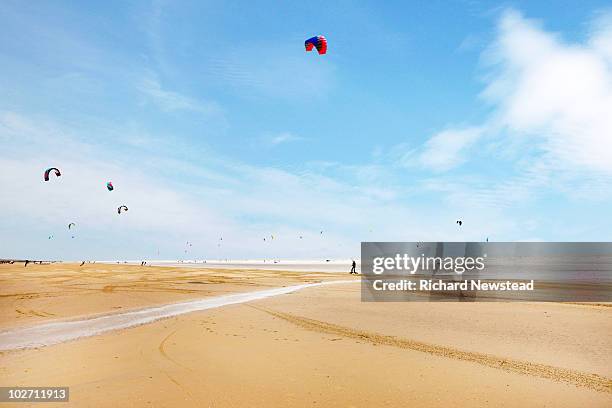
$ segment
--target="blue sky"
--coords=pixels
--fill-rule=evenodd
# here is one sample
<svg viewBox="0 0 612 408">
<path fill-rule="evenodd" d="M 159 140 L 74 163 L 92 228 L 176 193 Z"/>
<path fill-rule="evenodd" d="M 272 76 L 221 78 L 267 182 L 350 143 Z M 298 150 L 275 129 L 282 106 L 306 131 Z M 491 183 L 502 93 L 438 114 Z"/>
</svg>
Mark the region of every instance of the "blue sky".
<svg viewBox="0 0 612 408">
<path fill-rule="evenodd" d="M 4 2 L 0 6 L 0 142 L 1 146 L 0 257 L 83 259 L 200 258 L 322 258 L 359 256 L 359 241 L 491 240 L 610 241 L 612 222 L 609 213 L 612 195 L 612 15 L 605 2 L 389 2 L 130 2 Z M 303 40 L 321 33 L 330 43 L 327 56 L 304 52 Z M 50 166 L 62 168 L 63 177 L 44 184 L 41 173 Z M 130 206 L 129 213 L 117 217 L 117 205 Z M 74 239 L 66 227 L 69 222 L 78 223 Z M 110 194 L 104 187 L 109 179 L 117 188 Z"/>
</svg>

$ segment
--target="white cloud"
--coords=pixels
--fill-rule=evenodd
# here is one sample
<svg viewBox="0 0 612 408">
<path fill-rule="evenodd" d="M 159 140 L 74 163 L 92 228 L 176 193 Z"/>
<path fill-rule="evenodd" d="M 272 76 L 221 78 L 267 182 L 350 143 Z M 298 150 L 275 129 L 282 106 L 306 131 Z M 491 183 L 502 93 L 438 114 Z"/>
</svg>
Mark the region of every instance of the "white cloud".
<svg viewBox="0 0 612 408">
<path fill-rule="evenodd" d="M 603 15 L 594 24 L 589 39 L 582 44 L 565 43 L 558 35 L 545 31 L 538 23 L 526 19 L 518 12 L 510 10 L 504 13 L 500 20 L 497 39 L 485 54 L 490 70 L 482 97 L 495 108 L 490 117 L 482 124 L 468 128 L 450 128 L 431 137 L 422 148 L 411 152 L 406 158 L 414 160 L 425 168 L 437 171 L 450 170 L 465 161 L 467 151 L 485 132 L 507 140 L 495 141 L 499 150 L 514 145 L 513 138 L 542 151 L 541 159 L 549 163 L 556 162 L 563 163 L 558 167 L 584 168 L 600 172 L 612 173 L 612 27 L 610 15 Z M 478 146 L 494 142 L 484 139 Z"/>
<path fill-rule="evenodd" d="M 273 147 L 279 145 L 294 142 L 302 141 L 306 140 L 306 139 L 291 132 L 283 132 L 275 134 L 269 134 L 264 136 L 260 139 L 263 143 Z"/>
<path fill-rule="evenodd" d="M 597 25 L 584 45 L 565 43 L 559 36 L 545 31 L 535 22 L 525 19 L 518 12 L 508 11 L 503 16 L 500 23 L 498 39 L 489 52 L 489 61 L 494 69 L 482 96 L 496 107 L 495 118 L 497 123 L 508 130 L 511 137 L 518 135 L 527 137 L 530 143 L 539 145 L 550 158 L 562 162 L 564 166 L 586 168 L 595 171 L 612 172 L 612 63 L 609 52 L 612 42 L 612 30 L 609 25 Z"/>
<path fill-rule="evenodd" d="M 202 101 L 176 92 L 163 89 L 158 79 L 154 75 L 150 75 L 142 79 L 138 88 L 140 92 L 147 96 L 157 107 L 166 112 L 179 111 L 190 111 L 207 115 L 212 115 L 221 113 L 221 109 L 218 104 L 208 101 Z"/>
<path fill-rule="evenodd" d="M 559 35 L 545 31 L 539 23 L 526 19 L 516 11 L 508 10 L 501 16 L 497 38 L 484 55 L 489 70 L 482 96 L 493 108 L 489 116 L 473 127 L 449 128 L 433 136 L 420 147 L 406 153 L 402 162 L 437 172 L 447 171 L 465 163 L 462 172 L 423 181 L 426 189 L 445 193 L 446 200 L 459 206 L 485 208 L 508 208 L 554 190 L 572 198 L 582 194 L 582 199 L 597 200 L 608 199 L 612 190 L 612 26 L 611 14 L 600 15 L 593 25 L 588 38 L 582 43 L 564 42 Z M 506 165 L 504 172 L 494 171 L 502 165 Z M 482 169 L 492 170 L 494 174 L 483 174 Z"/>
<path fill-rule="evenodd" d="M 468 128 L 464 129 L 452 129 L 443 131 L 435 135 L 428 140 L 417 154 L 411 153 L 403 158 L 403 163 L 409 165 L 413 162 L 435 172 L 445 171 L 456 167 L 466 161 L 465 155 L 467 151 L 478 139 L 482 133 L 481 128 Z"/>
<path fill-rule="evenodd" d="M 589 42 L 589 45 L 608 60 L 608 63 L 612 63 L 612 12 L 606 12 L 597 16 L 593 23 L 593 28 Z"/>
</svg>

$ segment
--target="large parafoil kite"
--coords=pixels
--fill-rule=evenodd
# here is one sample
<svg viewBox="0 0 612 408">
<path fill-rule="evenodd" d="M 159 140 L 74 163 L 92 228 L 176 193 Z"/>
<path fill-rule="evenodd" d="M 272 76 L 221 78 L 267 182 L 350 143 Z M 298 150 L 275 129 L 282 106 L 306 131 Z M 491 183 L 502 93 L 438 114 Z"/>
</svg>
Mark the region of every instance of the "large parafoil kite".
<svg viewBox="0 0 612 408">
<path fill-rule="evenodd" d="M 45 181 L 49 181 L 49 176 L 52 171 L 54 172 L 57 177 L 61 176 L 61 173 L 59 169 L 53 167 L 48 169 L 44 172 L 44 179 Z"/>
<path fill-rule="evenodd" d="M 119 215 L 123 211 L 128 211 L 128 207 L 124 205 L 120 206 L 119 206 L 117 210 Z"/>
<path fill-rule="evenodd" d="M 110 181 L 108 182 L 107 182 L 106 186 L 108 190 L 109 191 L 113 191 L 114 189 L 114 187 L 111 181 Z"/>
<path fill-rule="evenodd" d="M 305 41 L 305 48 L 307 52 L 312 51 L 313 47 L 314 49 L 315 47 L 320 55 L 326 54 L 327 48 L 327 41 L 325 37 L 321 35 L 319 35 L 314 37 L 310 38 Z"/>
<path fill-rule="evenodd" d="M 68 228 L 69 230 L 76 226 L 77 225 L 73 222 L 72 222 L 68 224 Z"/>
</svg>

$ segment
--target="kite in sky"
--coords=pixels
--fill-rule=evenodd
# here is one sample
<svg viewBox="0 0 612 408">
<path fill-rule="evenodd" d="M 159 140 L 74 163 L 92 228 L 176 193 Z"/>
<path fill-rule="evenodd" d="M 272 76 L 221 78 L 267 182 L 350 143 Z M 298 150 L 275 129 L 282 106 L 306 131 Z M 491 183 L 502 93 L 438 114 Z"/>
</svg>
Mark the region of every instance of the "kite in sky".
<svg viewBox="0 0 612 408">
<path fill-rule="evenodd" d="M 59 169 L 53 167 L 48 169 L 47 169 L 44 174 L 44 179 L 45 181 L 49 181 L 49 176 L 51 171 L 55 171 L 54 172 L 57 177 L 61 176 L 61 173 Z"/>
<path fill-rule="evenodd" d="M 325 37 L 320 35 L 310 38 L 305 41 L 305 48 L 307 52 L 312 51 L 315 47 L 320 55 L 326 54 L 327 50 L 327 41 Z"/>
</svg>

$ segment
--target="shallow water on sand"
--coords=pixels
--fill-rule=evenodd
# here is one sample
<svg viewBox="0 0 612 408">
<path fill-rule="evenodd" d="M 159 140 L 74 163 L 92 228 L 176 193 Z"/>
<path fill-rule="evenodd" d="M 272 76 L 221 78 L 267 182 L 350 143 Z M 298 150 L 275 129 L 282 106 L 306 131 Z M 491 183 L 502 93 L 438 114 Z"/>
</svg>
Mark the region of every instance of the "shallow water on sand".
<svg viewBox="0 0 612 408">
<path fill-rule="evenodd" d="M 51 322 L 30 327 L 18 328 L 0 332 L 0 351 L 40 347 L 46 346 L 85 337 L 101 334 L 109 331 L 128 328 L 187 313 L 247 302 L 290 293 L 306 288 L 334 284 L 357 282 L 357 280 L 348 280 L 344 281 L 332 281 L 304 284 L 231 295 L 227 295 L 148 308 L 126 312 L 78 320 Z"/>
</svg>

